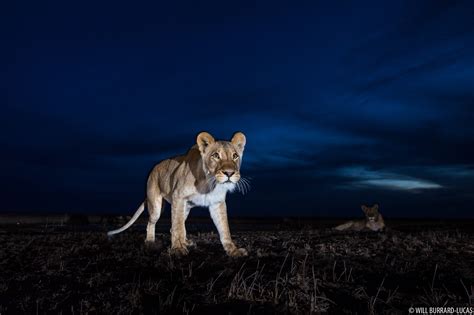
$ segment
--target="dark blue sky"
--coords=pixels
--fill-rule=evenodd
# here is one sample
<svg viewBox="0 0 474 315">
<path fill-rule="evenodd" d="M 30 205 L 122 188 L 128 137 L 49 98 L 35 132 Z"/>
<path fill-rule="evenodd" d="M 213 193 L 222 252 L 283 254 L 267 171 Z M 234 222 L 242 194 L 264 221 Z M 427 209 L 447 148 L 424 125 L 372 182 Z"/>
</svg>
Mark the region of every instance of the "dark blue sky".
<svg viewBox="0 0 474 315">
<path fill-rule="evenodd" d="M 474 3 L 469 1 L 323 2 L 287 3 L 267 2 L 179 2 L 175 6 L 162 3 L 64 2 L 14 2 L 1 10 L 1 104 L 1 212 L 71 211 L 132 213 L 144 197 L 146 177 L 152 166 L 163 158 L 183 153 L 193 144 L 197 133 L 204 129 L 221 139 L 229 139 L 234 131 L 241 130 L 248 136 L 242 174 L 252 178 L 252 190 L 246 195 L 230 195 L 230 216 L 257 215 L 357 216 L 361 214 L 359 204 L 378 202 L 386 216 L 473 217 L 474 181 Z"/>
</svg>

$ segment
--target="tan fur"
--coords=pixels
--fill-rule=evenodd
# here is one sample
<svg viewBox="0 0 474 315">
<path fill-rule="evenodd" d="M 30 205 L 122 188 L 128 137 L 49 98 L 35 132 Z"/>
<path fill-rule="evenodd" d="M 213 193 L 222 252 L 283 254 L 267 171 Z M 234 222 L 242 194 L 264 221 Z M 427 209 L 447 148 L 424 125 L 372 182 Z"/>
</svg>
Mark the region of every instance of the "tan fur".
<svg viewBox="0 0 474 315">
<path fill-rule="evenodd" d="M 358 220 L 350 221 L 335 227 L 336 230 L 340 231 L 345 230 L 360 231 L 364 230 L 379 231 L 383 230 L 385 227 L 384 221 L 382 216 L 378 210 L 379 207 L 376 203 L 374 206 L 370 207 L 363 205 L 361 207 L 365 215 L 366 216 L 364 220 Z"/>
<path fill-rule="evenodd" d="M 212 219 L 218 230 L 221 242 L 228 256 L 243 256 L 248 254 L 244 248 L 238 248 L 232 241 L 227 218 L 226 193 L 235 189 L 240 179 L 240 169 L 242 157 L 246 141 L 244 134 L 240 132 L 235 133 L 231 141 L 216 141 L 208 132 L 201 132 L 197 137 L 195 145 L 184 155 L 164 160 L 155 166 L 149 175 L 147 183 L 147 197 L 130 221 L 120 229 L 108 233 L 109 236 L 121 232 L 133 224 L 133 223 L 144 210 L 145 202 L 148 209 L 149 217 L 147 228 L 146 242 L 153 243 L 155 239 L 155 225 L 160 216 L 164 199 L 172 205 L 171 253 L 185 255 L 192 244 L 186 237 L 185 221 L 192 207 L 199 206 L 208 207 Z"/>
</svg>

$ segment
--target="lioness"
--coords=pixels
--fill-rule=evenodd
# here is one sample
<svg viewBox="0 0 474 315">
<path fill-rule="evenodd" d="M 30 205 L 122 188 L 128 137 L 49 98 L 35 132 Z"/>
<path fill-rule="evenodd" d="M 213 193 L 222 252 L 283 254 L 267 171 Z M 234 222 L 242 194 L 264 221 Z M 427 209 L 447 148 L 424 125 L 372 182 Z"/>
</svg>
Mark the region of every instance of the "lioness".
<svg viewBox="0 0 474 315">
<path fill-rule="evenodd" d="M 160 216 L 164 199 L 172 205 L 171 254 L 184 255 L 188 253 L 188 247 L 194 244 L 186 238 L 185 221 L 189 215 L 190 209 L 196 206 L 208 207 L 213 221 L 217 228 L 222 245 L 229 256 L 247 256 L 246 249 L 237 247 L 232 240 L 228 224 L 226 202 L 226 193 L 235 189 L 244 187 L 246 183 L 245 179 L 241 179 L 240 170 L 246 139 L 245 135 L 240 132 L 235 133 L 230 141 L 216 141 L 208 132 L 200 132 L 197 137 L 195 145 L 184 155 L 165 160 L 155 165 L 148 177 L 146 199 L 140 206 L 129 222 L 119 229 L 108 232 L 109 236 L 122 232 L 131 226 L 144 210 L 146 204 L 149 214 L 146 238 L 145 242 L 152 244 L 155 240 L 155 225 Z"/>
<path fill-rule="evenodd" d="M 373 231 L 379 231 L 384 229 L 385 227 L 384 221 L 382 215 L 378 212 L 379 207 L 377 203 L 374 206 L 370 207 L 363 205 L 361 207 L 366 217 L 364 220 L 349 221 L 349 222 L 340 225 L 334 228 L 339 231 L 346 230 L 361 231 L 367 229 Z"/>
</svg>

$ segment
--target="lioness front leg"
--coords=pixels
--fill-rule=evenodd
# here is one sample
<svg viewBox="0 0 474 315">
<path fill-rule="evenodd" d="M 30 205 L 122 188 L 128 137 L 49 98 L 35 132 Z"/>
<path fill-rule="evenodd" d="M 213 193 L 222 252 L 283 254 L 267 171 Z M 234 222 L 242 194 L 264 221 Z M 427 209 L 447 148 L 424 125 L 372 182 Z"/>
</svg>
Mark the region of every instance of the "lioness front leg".
<svg viewBox="0 0 474 315">
<path fill-rule="evenodd" d="M 218 231 L 220 238 L 220 240 L 225 250 L 228 255 L 233 257 L 246 256 L 248 255 L 247 250 L 243 248 L 237 248 L 233 241 L 232 241 L 228 223 L 227 214 L 227 210 L 225 201 L 223 202 L 209 207 L 211 217 Z"/>
<path fill-rule="evenodd" d="M 184 200 L 174 200 L 172 206 L 172 217 L 171 240 L 171 254 L 180 255 L 186 255 L 188 254 L 186 238 L 185 221 L 185 210 L 186 205 Z"/>
</svg>

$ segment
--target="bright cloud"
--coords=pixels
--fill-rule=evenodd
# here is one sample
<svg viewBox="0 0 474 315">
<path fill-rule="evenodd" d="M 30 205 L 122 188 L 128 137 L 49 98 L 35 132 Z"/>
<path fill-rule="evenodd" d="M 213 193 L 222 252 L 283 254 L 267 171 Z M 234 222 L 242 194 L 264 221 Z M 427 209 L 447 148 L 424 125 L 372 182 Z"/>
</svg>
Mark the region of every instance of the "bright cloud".
<svg viewBox="0 0 474 315">
<path fill-rule="evenodd" d="M 389 189 L 411 191 L 425 189 L 438 189 L 443 187 L 443 186 L 434 182 L 388 171 L 378 170 L 373 170 L 363 167 L 347 167 L 339 170 L 338 174 L 344 177 L 355 179 L 347 185 L 352 188 L 375 187 Z"/>
</svg>

